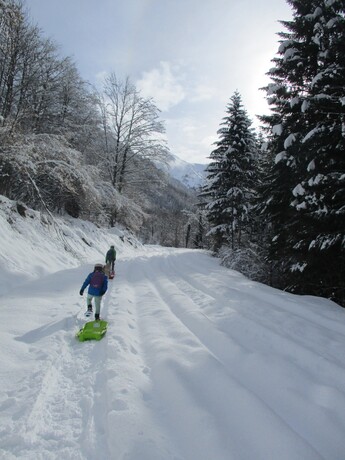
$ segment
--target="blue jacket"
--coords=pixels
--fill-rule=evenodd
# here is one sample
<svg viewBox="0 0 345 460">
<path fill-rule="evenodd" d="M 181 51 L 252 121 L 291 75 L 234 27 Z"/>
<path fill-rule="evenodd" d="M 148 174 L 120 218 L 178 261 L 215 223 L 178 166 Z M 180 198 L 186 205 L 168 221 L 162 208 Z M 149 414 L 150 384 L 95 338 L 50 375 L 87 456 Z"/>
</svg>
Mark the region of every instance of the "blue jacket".
<svg viewBox="0 0 345 460">
<path fill-rule="evenodd" d="M 106 275 L 104 275 L 104 279 L 103 284 L 101 288 L 96 288 L 92 286 L 89 286 L 88 293 L 89 294 L 93 296 L 100 296 L 104 295 L 107 290 L 108 286 L 108 279 Z M 84 290 L 90 283 L 92 277 L 95 272 L 93 272 L 88 275 L 83 284 L 81 289 Z"/>
</svg>

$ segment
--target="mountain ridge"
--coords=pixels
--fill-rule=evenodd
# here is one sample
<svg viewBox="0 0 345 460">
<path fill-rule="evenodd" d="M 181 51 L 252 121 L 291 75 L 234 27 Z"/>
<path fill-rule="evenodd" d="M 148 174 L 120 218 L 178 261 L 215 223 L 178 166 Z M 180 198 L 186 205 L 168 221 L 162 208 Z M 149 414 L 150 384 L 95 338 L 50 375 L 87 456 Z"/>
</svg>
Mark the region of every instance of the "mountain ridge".
<svg viewBox="0 0 345 460">
<path fill-rule="evenodd" d="M 203 183 L 205 179 L 206 175 L 205 170 L 208 164 L 194 163 L 190 163 L 180 158 L 176 155 L 170 153 L 170 157 L 166 163 L 157 165 L 157 167 L 167 173 L 174 178 L 189 188 L 199 188 Z"/>
</svg>

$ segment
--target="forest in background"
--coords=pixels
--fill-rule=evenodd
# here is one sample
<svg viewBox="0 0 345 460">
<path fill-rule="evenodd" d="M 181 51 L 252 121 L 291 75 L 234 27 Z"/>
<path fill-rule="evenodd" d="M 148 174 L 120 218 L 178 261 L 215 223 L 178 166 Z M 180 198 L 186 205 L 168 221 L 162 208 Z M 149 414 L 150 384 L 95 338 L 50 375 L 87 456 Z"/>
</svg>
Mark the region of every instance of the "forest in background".
<svg viewBox="0 0 345 460">
<path fill-rule="evenodd" d="M 240 271 L 251 278 L 291 292 L 324 296 L 345 306 L 345 142 L 345 16 L 343 0 L 287 0 L 293 10 L 293 20 L 280 22 L 285 31 L 281 32 L 278 52 L 268 73 L 271 81 L 265 89 L 272 114 L 260 117 L 262 128 L 255 133 L 237 90 L 231 96 L 221 123 L 215 148 L 210 154 L 206 183 L 198 192 L 185 187 L 158 168 L 156 163 L 167 161 L 170 153 L 164 139 L 164 125 L 154 101 L 143 97 L 128 77 L 121 79 L 114 72 L 105 78 L 102 91 L 97 91 L 80 76 L 75 64 L 69 57 L 60 57 L 55 42 L 44 38 L 38 27 L 32 23 L 21 1 L 0 0 L 0 194 L 36 209 L 89 220 L 101 226 L 123 225 L 147 243 L 212 249 L 225 265 Z"/>
<path fill-rule="evenodd" d="M 163 138 L 164 124 L 159 117 L 159 111 L 152 99 L 143 98 L 128 76 L 121 81 L 114 72 L 106 78 L 101 92 L 82 79 L 74 62 L 68 57 L 61 57 L 56 43 L 43 37 L 42 31 L 32 23 L 22 1 L 2 0 L 0 4 L 0 172 L 1 176 L 0 193 L 35 209 L 87 219 L 100 225 L 122 225 L 141 237 L 146 242 L 180 246 L 186 243 L 187 229 L 193 229 L 193 211 L 197 200 L 195 192 L 176 181 L 157 167 L 157 163 L 166 161 L 171 154 Z"/>
<path fill-rule="evenodd" d="M 291 292 L 327 297 L 345 306 L 345 36 L 345 9 L 343 0 L 287 0 L 293 11 L 293 20 L 279 22 L 284 30 L 280 34 L 278 53 L 272 60 L 272 67 L 268 72 L 271 81 L 265 89 L 271 114 L 259 117 L 262 124 L 260 136 L 255 136 L 239 93 L 235 92 L 231 97 L 218 133 L 218 141 L 210 156 L 211 161 L 207 169 L 207 181 L 201 194 L 211 228 L 210 234 L 214 248 L 227 266 L 238 269 L 250 277 Z"/>
</svg>

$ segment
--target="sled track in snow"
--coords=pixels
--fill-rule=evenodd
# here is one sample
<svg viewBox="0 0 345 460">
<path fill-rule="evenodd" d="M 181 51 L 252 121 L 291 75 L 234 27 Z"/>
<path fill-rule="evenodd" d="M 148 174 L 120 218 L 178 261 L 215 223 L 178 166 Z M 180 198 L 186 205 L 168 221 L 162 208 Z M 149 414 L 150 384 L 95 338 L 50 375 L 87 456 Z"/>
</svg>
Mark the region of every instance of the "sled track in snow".
<svg viewBox="0 0 345 460">
<path fill-rule="evenodd" d="M 107 436 L 105 418 L 107 402 L 106 388 L 107 372 L 105 343 L 99 343 L 97 351 L 94 343 L 79 344 L 71 333 L 76 331 L 75 317 L 64 320 L 65 326 L 58 334 L 50 335 L 49 353 L 31 344 L 30 354 L 36 357 L 36 371 L 23 380 L 20 388 L 16 390 L 16 395 L 20 395 L 21 401 L 27 401 L 12 418 L 12 423 L 2 429 L 6 434 L 2 439 L 1 445 L 11 449 L 16 459 L 35 460 L 45 460 L 56 459 L 56 451 L 64 459 L 75 459 L 96 458 L 99 454 L 109 459 L 106 440 Z M 16 405 L 14 401 L 12 412 L 16 412 Z M 11 454 L 6 454 L 6 459 L 11 459 Z"/>
</svg>

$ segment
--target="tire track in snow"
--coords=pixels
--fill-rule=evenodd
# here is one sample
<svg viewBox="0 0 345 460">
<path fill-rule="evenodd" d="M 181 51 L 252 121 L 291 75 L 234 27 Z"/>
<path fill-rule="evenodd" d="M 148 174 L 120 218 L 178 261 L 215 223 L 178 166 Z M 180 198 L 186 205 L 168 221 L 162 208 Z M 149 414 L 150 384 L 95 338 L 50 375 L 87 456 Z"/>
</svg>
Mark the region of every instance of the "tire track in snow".
<svg viewBox="0 0 345 460">
<path fill-rule="evenodd" d="M 154 426 L 158 428 L 166 446 L 174 446 L 175 455 L 170 454 L 168 448 L 165 456 L 160 456 L 159 451 L 152 448 L 151 455 L 147 456 L 147 460 L 155 459 L 163 460 L 172 458 L 177 460 L 176 451 L 182 452 L 181 459 L 187 460 L 197 458 L 201 460 L 210 458 L 208 454 L 217 452 L 216 459 L 220 460 L 231 458 L 220 447 L 221 440 L 218 436 L 218 431 L 213 428 L 209 415 L 195 405 L 192 414 L 178 413 L 182 402 L 175 399 L 177 394 L 182 398 L 185 393 L 187 398 L 185 407 L 190 407 L 189 392 L 180 391 L 180 382 L 173 383 L 177 374 L 173 372 L 167 377 L 170 369 L 159 368 L 154 364 L 162 352 L 169 361 L 176 351 L 176 346 L 180 351 L 178 355 L 182 357 L 189 354 L 192 347 L 200 348 L 194 338 L 184 340 L 185 333 L 181 336 L 179 331 L 180 327 L 179 321 L 177 331 L 172 326 L 168 328 L 169 320 L 166 315 L 167 311 L 160 297 L 156 295 L 147 275 L 145 267 L 147 263 L 146 258 L 135 262 L 127 270 L 128 285 L 132 292 L 132 299 L 138 321 L 138 327 L 143 359 L 146 364 L 148 381 L 145 390 L 145 397 L 146 409 L 150 414 L 149 418 Z M 193 440 L 193 434 L 185 426 L 201 426 L 197 436 Z M 171 388 L 168 399 L 164 398 L 161 392 L 162 387 Z M 175 423 L 168 424 L 167 419 L 174 417 Z M 154 343 L 154 351 L 150 348 L 149 343 Z M 157 380 L 164 381 L 157 387 Z M 147 268 L 150 273 L 151 259 Z M 175 432 L 179 432 L 179 436 L 176 440 Z M 137 460 L 138 456 L 132 459 Z M 177 320 L 173 317 L 173 322 Z M 156 271 L 153 276 L 157 275 Z"/>
<path fill-rule="evenodd" d="M 211 319 L 203 313 L 208 300 L 216 311 L 226 312 L 224 304 L 220 305 L 218 295 L 212 296 L 205 283 L 195 282 L 194 278 L 190 281 L 189 273 L 198 273 L 199 264 L 193 268 L 187 269 L 178 262 L 178 256 L 163 261 L 167 276 L 160 276 L 155 284 L 155 288 L 162 299 L 187 328 L 196 335 L 205 346 L 225 366 L 232 377 L 256 396 L 293 430 L 297 427 L 299 435 L 308 442 L 316 439 L 317 448 L 321 451 L 328 445 L 328 452 L 332 451 L 335 440 L 341 438 L 341 433 L 345 426 L 340 422 L 336 428 L 324 428 L 321 422 L 313 426 L 316 433 L 300 420 L 298 414 L 302 407 L 307 417 L 318 420 L 324 409 L 323 404 L 335 411 L 339 403 L 345 404 L 345 396 L 342 388 L 334 387 L 327 376 L 337 374 L 340 382 L 345 377 L 344 370 L 330 358 L 326 361 L 314 352 L 311 346 L 307 346 L 292 339 L 289 335 L 280 334 L 275 330 L 274 317 L 270 329 L 269 322 L 248 314 L 256 308 L 254 304 L 250 310 L 249 303 L 243 313 L 242 306 L 230 308 L 230 324 L 234 315 L 242 317 L 241 322 L 227 330 L 223 328 L 227 318 L 222 316 L 219 327 L 216 320 Z M 288 392 L 295 388 L 298 404 L 294 397 L 284 409 L 281 418 L 282 396 L 285 388 Z M 245 331 L 247 327 L 254 339 L 247 345 L 248 336 L 241 338 L 236 331 Z M 301 376 L 305 379 L 309 376 L 309 389 L 299 388 L 298 382 Z M 318 360 L 326 373 L 325 380 L 321 374 L 319 365 L 308 366 L 308 362 Z M 264 331 L 265 348 L 260 351 L 262 341 L 260 330 Z M 290 353 L 286 353 L 285 349 L 290 351 L 295 349 L 295 356 Z M 164 272 L 163 266 L 158 263 L 160 273 Z M 253 368 L 256 376 L 253 381 Z"/>
<path fill-rule="evenodd" d="M 109 449 L 117 460 L 183 460 L 176 455 L 176 449 L 170 442 L 169 437 L 156 422 L 149 408 L 150 390 L 150 372 L 140 338 L 138 311 L 140 307 L 133 289 L 131 279 L 135 274 L 135 261 L 121 265 L 121 271 L 117 277 L 117 286 L 113 291 L 109 303 L 108 316 L 111 321 L 111 329 L 108 335 L 108 368 L 112 374 L 107 383 L 108 401 L 108 413 L 106 418 L 109 432 Z"/>
<path fill-rule="evenodd" d="M 155 258 L 150 264 L 140 263 L 136 270 L 139 275 L 140 267 L 142 271 L 141 277 L 145 282 L 141 280 L 135 285 L 135 294 L 141 303 L 140 320 L 145 351 L 151 361 L 153 384 L 154 389 L 167 404 L 173 406 L 169 398 L 169 392 L 165 392 L 165 386 L 174 384 L 171 395 L 180 394 L 182 398 L 197 401 L 194 405 L 197 416 L 193 418 L 189 414 L 187 425 L 196 424 L 198 419 L 203 420 L 207 429 L 199 426 L 198 442 L 189 441 L 190 446 L 184 436 L 186 427 L 183 423 L 177 443 L 183 445 L 183 450 L 194 454 L 199 458 L 207 458 L 208 449 L 212 451 L 219 450 L 219 458 L 231 458 L 231 451 L 236 458 L 240 458 L 240 447 L 237 443 L 237 435 L 232 436 L 228 433 L 245 433 L 245 425 L 251 421 L 250 410 L 261 412 L 271 420 L 271 429 L 284 443 L 283 439 L 293 438 L 293 442 L 301 445 L 306 452 L 304 457 L 312 459 L 321 458 L 307 442 L 293 431 L 261 398 L 254 394 L 235 378 L 235 373 L 224 364 L 215 351 L 215 347 L 205 342 L 205 336 L 213 337 L 212 341 L 224 344 L 224 335 L 217 330 L 211 330 L 209 323 L 198 321 L 185 311 L 189 306 L 193 311 L 198 306 L 170 280 L 177 274 L 169 265 L 165 258 Z M 228 386 L 237 397 L 224 396 L 244 424 L 239 427 L 224 409 L 218 398 L 219 392 Z M 207 366 L 213 368 L 217 377 L 213 382 L 214 390 L 212 395 L 205 399 L 208 392 L 204 377 L 196 380 L 195 375 L 199 372 L 201 378 Z M 211 422 L 219 411 L 223 414 L 223 422 L 228 428 L 225 433 Z M 237 399 L 250 401 L 247 418 L 236 402 Z M 177 416 L 169 414 L 171 426 L 176 426 Z M 189 368 L 194 367 L 195 363 L 199 363 L 193 373 L 189 372 Z M 261 433 L 265 439 L 273 433 Z M 283 453 L 278 450 L 279 458 L 284 458 Z M 260 452 L 265 452 L 265 446 L 261 446 Z M 205 446 L 200 440 L 207 440 Z M 177 313 L 177 305 L 181 309 Z"/>
<path fill-rule="evenodd" d="M 273 313 L 272 309 L 284 313 L 301 321 L 315 326 L 316 330 L 328 331 L 332 337 L 337 333 L 342 340 L 344 336 L 342 325 L 339 322 L 339 309 L 337 305 L 334 306 L 334 310 L 330 310 L 329 302 L 321 298 L 295 295 L 278 290 L 272 288 L 263 284 L 252 281 L 246 278 L 239 273 L 225 268 L 219 265 L 219 261 L 215 261 L 215 269 L 210 271 L 210 261 L 208 256 L 194 251 L 190 258 L 184 260 L 183 274 L 183 279 L 192 285 L 197 290 L 212 296 L 215 300 L 224 298 L 229 291 L 230 284 L 232 284 L 232 292 L 236 300 L 236 305 L 244 299 L 249 299 L 258 306 L 263 309 L 263 313 Z M 170 257 L 168 262 L 175 273 L 177 273 L 179 261 L 179 253 L 174 257 Z M 216 275 L 212 277 L 212 293 L 208 287 L 208 275 Z M 252 288 L 257 286 L 261 289 L 254 289 L 255 295 L 252 294 Z M 323 309 L 323 301 L 327 303 L 327 308 Z M 299 308 L 299 304 L 303 305 L 303 308 Z"/>
<path fill-rule="evenodd" d="M 305 369 L 306 361 L 298 364 L 299 348 L 309 352 L 311 356 L 316 356 L 315 349 L 321 334 L 329 339 L 325 340 L 323 356 L 327 361 L 330 373 L 343 373 L 345 358 L 342 352 L 343 334 L 338 333 L 338 323 L 334 330 L 320 324 L 307 321 L 304 316 L 281 308 L 267 302 L 263 303 L 259 296 L 241 291 L 239 297 L 232 283 L 231 277 L 227 274 L 226 279 L 227 283 L 220 282 L 220 292 L 208 289 L 207 278 L 202 278 L 190 275 L 190 273 L 197 273 L 195 269 L 185 270 L 183 277 L 177 275 L 179 268 L 174 266 L 179 258 L 171 258 L 170 266 L 175 275 L 170 278 L 181 291 L 189 295 L 199 308 L 195 310 L 203 314 L 209 318 L 204 311 L 211 304 L 213 308 L 212 315 L 217 308 L 221 314 L 223 325 L 234 312 L 237 318 L 241 318 L 254 326 L 250 328 L 252 332 L 262 330 L 268 331 L 270 338 L 266 345 L 266 351 L 273 352 L 272 344 L 277 340 L 281 343 L 284 338 L 289 346 L 285 349 L 296 348 L 294 357 L 297 364 Z M 248 337 L 242 339 L 236 332 L 235 328 L 232 328 L 232 339 L 236 338 L 243 348 L 247 348 Z M 223 302 L 228 297 L 228 308 Z M 255 342 L 255 347 L 259 346 L 260 340 Z M 220 330 L 226 333 L 225 329 L 221 326 Z M 199 300 L 203 294 L 206 299 Z M 285 321 L 288 314 L 289 322 Z M 219 320 L 216 313 L 215 319 Z M 225 315 L 228 309 L 229 314 Z M 288 358 L 292 358 L 291 353 Z"/>
</svg>

